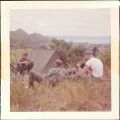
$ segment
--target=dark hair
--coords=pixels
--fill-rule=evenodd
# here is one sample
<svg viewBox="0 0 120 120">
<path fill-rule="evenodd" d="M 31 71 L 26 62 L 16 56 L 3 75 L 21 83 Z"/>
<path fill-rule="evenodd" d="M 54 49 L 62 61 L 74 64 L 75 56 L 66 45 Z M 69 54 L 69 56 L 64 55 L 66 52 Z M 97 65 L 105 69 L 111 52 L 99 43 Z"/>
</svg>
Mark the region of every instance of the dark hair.
<svg viewBox="0 0 120 120">
<path fill-rule="evenodd" d="M 81 68 L 83 69 L 85 66 L 85 62 L 82 62 L 80 65 Z"/>
<path fill-rule="evenodd" d="M 23 56 L 28 56 L 28 53 L 24 53 Z"/>
</svg>

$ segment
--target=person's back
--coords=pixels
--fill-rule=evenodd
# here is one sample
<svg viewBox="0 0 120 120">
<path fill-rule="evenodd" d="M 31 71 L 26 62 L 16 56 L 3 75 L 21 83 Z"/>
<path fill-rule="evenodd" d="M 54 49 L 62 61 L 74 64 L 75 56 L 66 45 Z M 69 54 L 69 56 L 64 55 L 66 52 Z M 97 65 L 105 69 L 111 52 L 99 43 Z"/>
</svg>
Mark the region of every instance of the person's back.
<svg viewBox="0 0 120 120">
<path fill-rule="evenodd" d="M 102 78 L 103 76 L 103 64 L 101 60 L 97 58 L 93 57 L 89 59 L 86 63 L 86 65 L 87 65 L 91 68 L 92 72 L 92 74 L 95 78 L 96 77 Z"/>
</svg>

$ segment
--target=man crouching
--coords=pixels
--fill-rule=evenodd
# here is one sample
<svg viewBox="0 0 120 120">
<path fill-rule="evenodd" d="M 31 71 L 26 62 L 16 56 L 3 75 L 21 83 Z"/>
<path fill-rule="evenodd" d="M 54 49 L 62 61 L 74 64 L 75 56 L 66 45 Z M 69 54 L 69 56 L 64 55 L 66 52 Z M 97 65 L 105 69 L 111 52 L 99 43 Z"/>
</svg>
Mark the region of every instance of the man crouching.
<svg viewBox="0 0 120 120">
<path fill-rule="evenodd" d="M 21 57 L 17 59 L 17 68 L 16 68 L 18 72 L 20 72 L 21 75 L 25 73 L 23 72 L 26 71 L 29 73 L 29 71 L 33 68 L 34 62 L 32 60 L 28 59 L 28 53 L 24 53 Z"/>
</svg>

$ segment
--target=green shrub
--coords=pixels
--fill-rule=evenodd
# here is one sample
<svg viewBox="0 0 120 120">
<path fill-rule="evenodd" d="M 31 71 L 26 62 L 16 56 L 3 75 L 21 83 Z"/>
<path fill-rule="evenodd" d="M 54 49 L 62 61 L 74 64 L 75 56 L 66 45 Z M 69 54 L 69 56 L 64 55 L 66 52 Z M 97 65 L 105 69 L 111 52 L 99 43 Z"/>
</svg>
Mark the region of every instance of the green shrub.
<svg viewBox="0 0 120 120">
<path fill-rule="evenodd" d="M 83 44 L 79 44 L 76 46 L 73 45 L 73 43 L 64 41 L 65 40 L 52 40 L 51 45 L 50 45 L 53 49 L 57 49 L 61 55 L 69 64 L 73 66 L 74 65 L 78 62 L 83 59 L 85 50 L 86 50 L 86 48 Z"/>
<path fill-rule="evenodd" d="M 104 65 L 108 68 L 111 68 L 111 51 L 110 46 L 106 48 L 97 56 L 103 61 Z"/>
</svg>

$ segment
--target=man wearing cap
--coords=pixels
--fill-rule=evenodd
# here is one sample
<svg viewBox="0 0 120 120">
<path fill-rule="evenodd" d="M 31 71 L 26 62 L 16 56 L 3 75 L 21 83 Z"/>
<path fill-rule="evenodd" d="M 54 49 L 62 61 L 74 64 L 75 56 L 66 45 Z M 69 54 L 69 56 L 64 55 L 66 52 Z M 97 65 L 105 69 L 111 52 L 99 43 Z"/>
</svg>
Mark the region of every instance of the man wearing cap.
<svg viewBox="0 0 120 120">
<path fill-rule="evenodd" d="M 91 51 L 86 51 L 85 56 L 86 61 L 84 69 L 84 73 L 90 74 L 93 78 L 98 79 L 103 79 L 103 64 L 101 60 L 97 58 L 96 58 L 93 56 L 93 52 Z"/>
<path fill-rule="evenodd" d="M 39 83 L 41 82 L 49 84 L 49 85 L 54 83 L 58 80 L 62 80 L 65 76 L 65 75 L 67 72 L 62 66 L 62 61 L 58 59 L 57 59 L 54 64 L 54 67 L 50 69 L 46 75 L 42 76 L 38 73 L 32 70 L 31 72 L 30 70 L 29 77 L 29 85 L 33 87 L 34 80 L 35 81 Z"/>
</svg>

